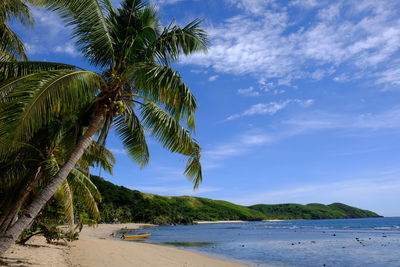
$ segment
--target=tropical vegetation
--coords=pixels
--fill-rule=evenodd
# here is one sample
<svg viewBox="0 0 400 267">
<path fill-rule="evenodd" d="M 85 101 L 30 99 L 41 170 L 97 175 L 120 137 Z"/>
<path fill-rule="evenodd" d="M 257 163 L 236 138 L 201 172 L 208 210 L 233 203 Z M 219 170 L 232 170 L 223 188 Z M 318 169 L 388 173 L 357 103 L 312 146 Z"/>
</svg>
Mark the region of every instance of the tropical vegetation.
<svg viewBox="0 0 400 267">
<path fill-rule="evenodd" d="M 144 193 L 121 186 L 117 186 L 97 176 L 92 176 L 92 181 L 96 185 L 104 200 L 99 205 L 102 222 L 142 222 L 160 224 L 190 224 L 197 221 L 238 220 L 252 221 L 256 220 L 277 219 L 326 219 L 380 217 L 374 212 L 360 209 L 339 203 L 334 203 L 329 205 L 317 204 L 299 205 L 301 204 L 282 204 L 270 205 L 260 204 L 247 207 L 235 204 L 225 201 L 196 197 L 185 196 L 173 197 L 162 196 Z"/>
<path fill-rule="evenodd" d="M 0 255 L 4 253 L 33 221 L 50 199 L 63 199 L 65 211 L 72 225 L 74 193 L 77 197 L 78 204 L 84 203 L 94 217 L 98 216 L 95 203 L 98 193 L 88 177 L 88 167 L 98 164 L 109 171 L 114 160 L 104 147 L 111 128 L 118 134 L 130 157 L 142 167 L 148 163 L 150 157 L 146 141 L 147 132 L 170 151 L 188 156 L 185 173 L 198 187 L 202 179 L 200 160 L 200 147 L 192 135 L 195 130 L 194 114 L 197 108 L 196 99 L 180 76 L 171 66 L 180 56 L 206 51 L 207 35 L 196 20 L 183 27 L 172 24 L 166 28 L 161 27 L 156 10 L 142 0 L 123 0 L 119 8 L 114 8 L 110 0 L 41 0 L 41 4 L 46 5 L 48 9 L 58 13 L 73 30 L 73 36 L 81 53 L 98 71 L 85 70 L 76 66 L 61 63 L 17 61 L 26 57 L 25 52 L 15 37 L 11 43 L 5 39 L 1 41 L 0 88 L 0 167 L 7 171 L 1 172 L 0 179 L 10 187 L 1 187 L 3 203 L 0 219 L 6 225 L 0 233 Z M 0 17 L 3 36 L 14 36 L 6 24 L 8 17 L 30 18 L 26 3 L 21 0 L 21 9 L 17 12 L 6 0 L 2 5 Z M 16 198 L 9 202 L 5 196 L 11 194 Z"/>
</svg>

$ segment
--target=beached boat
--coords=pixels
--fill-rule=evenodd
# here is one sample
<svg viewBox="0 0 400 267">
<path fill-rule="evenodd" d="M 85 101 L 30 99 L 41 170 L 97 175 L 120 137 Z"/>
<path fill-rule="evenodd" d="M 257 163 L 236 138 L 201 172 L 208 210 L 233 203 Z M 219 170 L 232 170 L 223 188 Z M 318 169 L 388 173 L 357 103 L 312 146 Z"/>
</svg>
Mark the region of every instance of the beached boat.
<svg viewBox="0 0 400 267">
<path fill-rule="evenodd" d="M 129 240 L 142 239 L 146 239 L 150 237 L 151 235 L 147 233 L 142 233 L 144 234 L 127 235 L 122 235 L 121 238 L 125 240 Z"/>
</svg>

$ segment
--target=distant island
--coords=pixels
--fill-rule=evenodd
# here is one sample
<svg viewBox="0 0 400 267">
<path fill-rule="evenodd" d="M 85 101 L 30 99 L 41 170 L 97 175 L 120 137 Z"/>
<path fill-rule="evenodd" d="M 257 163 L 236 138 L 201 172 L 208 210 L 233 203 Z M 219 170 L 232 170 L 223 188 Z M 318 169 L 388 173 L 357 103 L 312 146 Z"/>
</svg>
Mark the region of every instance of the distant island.
<svg viewBox="0 0 400 267">
<path fill-rule="evenodd" d="M 263 204 L 259 204 L 251 206 L 243 206 L 220 200 L 214 200 L 205 198 L 186 196 L 173 197 L 150 194 L 115 185 L 97 176 L 91 176 L 92 180 L 99 190 L 104 200 L 99 204 L 102 222 L 141 222 L 152 223 L 160 225 L 183 224 L 190 224 L 196 221 L 242 220 L 247 221 L 272 220 L 279 219 L 285 220 L 294 219 L 328 219 L 361 218 L 382 217 L 374 212 L 353 207 L 340 203 L 335 203 L 328 205 L 314 203 L 305 205 L 297 204 L 277 204 L 271 205 Z"/>
</svg>

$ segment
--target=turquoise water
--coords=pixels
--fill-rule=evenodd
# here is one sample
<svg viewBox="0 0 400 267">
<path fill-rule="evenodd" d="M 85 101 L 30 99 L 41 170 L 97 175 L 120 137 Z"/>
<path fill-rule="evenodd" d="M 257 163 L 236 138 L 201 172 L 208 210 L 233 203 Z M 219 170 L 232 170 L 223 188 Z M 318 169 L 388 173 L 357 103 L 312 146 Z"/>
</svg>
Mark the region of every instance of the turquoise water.
<svg viewBox="0 0 400 267">
<path fill-rule="evenodd" d="M 255 266 L 371 266 L 400 266 L 400 218 L 390 218 L 353 219 L 343 220 L 308 220 L 298 221 L 264 222 L 227 223 L 219 224 L 205 224 L 186 226 L 166 226 L 147 229 L 152 235 L 148 242 L 165 244 L 203 253 L 211 256 L 245 263 Z"/>
</svg>

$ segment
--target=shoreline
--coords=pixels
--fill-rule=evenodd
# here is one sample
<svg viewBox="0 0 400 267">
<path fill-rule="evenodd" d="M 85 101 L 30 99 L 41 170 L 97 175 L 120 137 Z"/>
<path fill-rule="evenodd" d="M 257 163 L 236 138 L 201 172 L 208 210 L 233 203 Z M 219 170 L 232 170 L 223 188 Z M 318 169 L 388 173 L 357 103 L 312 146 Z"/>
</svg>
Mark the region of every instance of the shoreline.
<svg viewBox="0 0 400 267">
<path fill-rule="evenodd" d="M 271 220 L 267 220 L 253 221 L 235 220 L 229 220 L 223 221 L 225 220 L 213 221 L 196 221 L 193 223 L 198 224 L 204 224 L 221 223 L 239 223 L 256 222 L 275 222 L 286 221 L 290 221 L 288 220 L 273 219 Z"/>
<path fill-rule="evenodd" d="M 173 267 L 177 266 L 194 267 L 208 266 L 213 267 L 239 267 L 250 266 L 244 264 L 213 258 L 202 254 L 168 246 L 134 241 L 123 241 L 111 236 L 111 234 L 123 228 L 138 228 L 144 224 L 128 223 L 130 224 L 101 224 L 96 227 L 85 227 L 82 231 L 79 240 L 71 244 L 71 251 L 70 256 L 71 262 L 71 266 L 90 267 L 128 266 L 149 267 Z"/>
<path fill-rule="evenodd" d="M 79 240 L 69 243 L 47 244 L 43 236 L 34 236 L 25 246 L 15 245 L 0 259 L 0 265 L 11 266 L 26 266 L 45 267 L 49 266 L 64 267 L 108 267 L 112 266 L 125 267 L 131 266 L 140 267 L 173 267 L 177 266 L 194 267 L 244 267 L 249 265 L 236 262 L 219 259 L 199 253 L 164 245 L 147 243 L 134 241 L 124 241 L 114 237 L 111 234 L 123 228 L 139 228 L 144 225 L 149 226 L 149 224 L 141 224 L 129 223 L 127 224 L 100 224 L 95 227 L 91 227 L 85 226 L 80 234 Z"/>
</svg>

